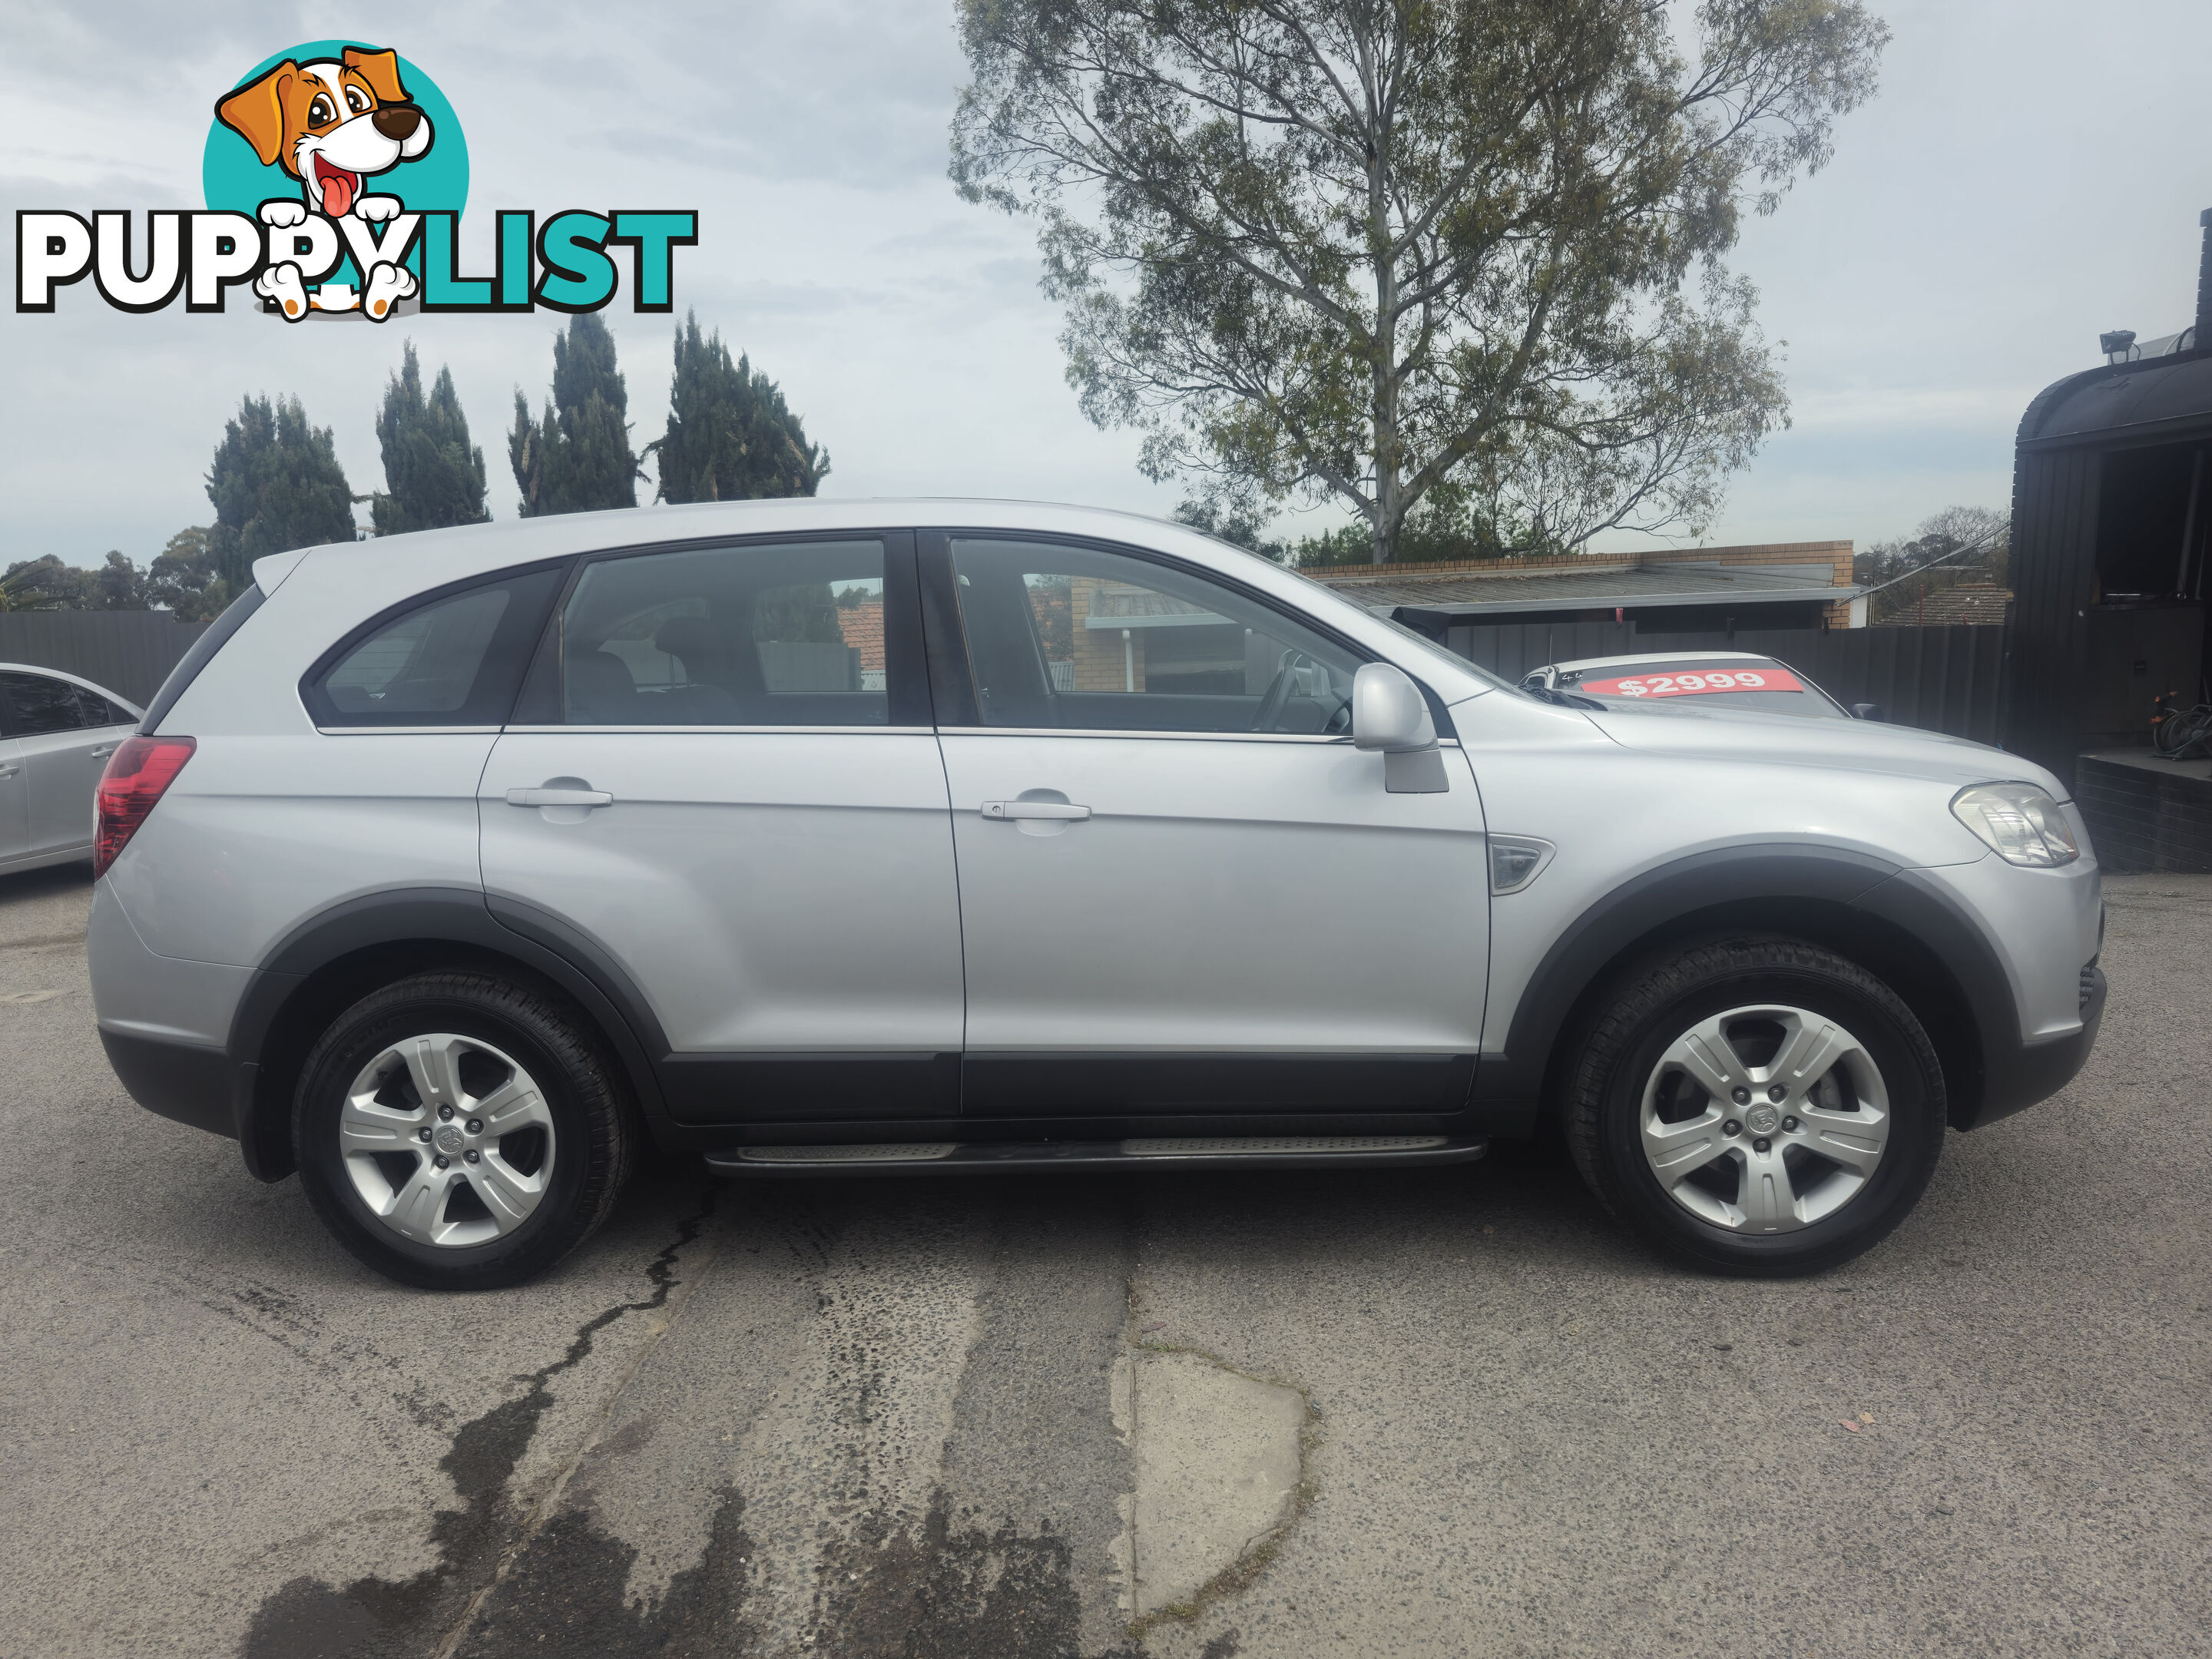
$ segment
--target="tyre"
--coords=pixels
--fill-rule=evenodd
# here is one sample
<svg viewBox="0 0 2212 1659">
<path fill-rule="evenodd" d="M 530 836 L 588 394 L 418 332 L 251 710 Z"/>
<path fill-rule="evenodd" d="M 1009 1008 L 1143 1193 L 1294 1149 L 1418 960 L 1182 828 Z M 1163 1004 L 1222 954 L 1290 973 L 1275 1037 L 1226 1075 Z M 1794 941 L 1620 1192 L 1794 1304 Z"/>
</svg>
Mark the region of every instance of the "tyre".
<svg viewBox="0 0 2212 1659">
<path fill-rule="evenodd" d="M 298 1168 L 310 1201 L 335 1237 L 362 1262 L 405 1285 L 459 1291 L 510 1286 L 543 1273 L 589 1237 L 609 1214 L 629 1171 L 634 1138 L 626 1098 L 588 1025 L 574 1007 L 538 991 L 480 972 L 434 972 L 374 991 L 342 1014 L 310 1051 L 295 1101 L 293 1131 Z"/>
<path fill-rule="evenodd" d="M 1922 1026 L 1892 989 L 1857 965 L 1807 942 L 1740 939 L 1701 945 L 1629 972 L 1581 1031 L 1563 1109 L 1570 1150 L 1586 1182 L 1613 1215 L 1668 1252 L 1711 1271 L 1779 1278 L 1817 1272 L 1853 1258 L 1884 1237 L 1917 1202 L 1940 1155 L 1947 1103 L 1939 1062 Z"/>
</svg>

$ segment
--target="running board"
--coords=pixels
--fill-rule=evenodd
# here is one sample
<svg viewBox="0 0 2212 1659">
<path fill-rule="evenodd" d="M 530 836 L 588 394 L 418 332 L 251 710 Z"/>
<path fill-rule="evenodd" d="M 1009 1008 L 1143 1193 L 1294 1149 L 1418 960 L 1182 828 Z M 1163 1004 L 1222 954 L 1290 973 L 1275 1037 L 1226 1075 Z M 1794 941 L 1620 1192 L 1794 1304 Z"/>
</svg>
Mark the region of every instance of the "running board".
<svg viewBox="0 0 2212 1659">
<path fill-rule="evenodd" d="M 1488 1150 L 1487 1139 L 1431 1135 L 1160 1137 L 1099 1141 L 881 1143 L 799 1146 L 744 1146 L 708 1152 L 708 1169 L 718 1175 L 751 1177 L 819 1176 L 918 1175 L 1239 1167 L 1249 1169 L 1413 1167 L 1459 1164 L 1480 1159 Z"/>
</svg>

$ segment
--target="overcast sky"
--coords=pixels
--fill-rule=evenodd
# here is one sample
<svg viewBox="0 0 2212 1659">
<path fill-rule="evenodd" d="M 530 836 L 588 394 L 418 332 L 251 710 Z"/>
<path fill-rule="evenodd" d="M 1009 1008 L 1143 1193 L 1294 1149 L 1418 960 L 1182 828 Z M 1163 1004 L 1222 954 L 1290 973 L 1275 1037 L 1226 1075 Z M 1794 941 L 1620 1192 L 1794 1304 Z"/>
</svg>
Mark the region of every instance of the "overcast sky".
<svg viewBox="0 0 2212 1659">
<path fill-rule="evenodd" d="M 958 201 L 945 177 L 947 124 L 963 71 L 947 0 L 617 8 L 576 5 L 31 4 L 0 3 L 1 210 L 40 209 L 194 209 L 211 103 L 261 58 L 300 41 L 341 36 L 391 46 L 436 78 L 466 128 L 472 174 L 464 270 L 487 268 L 493 209 L 697 207 L 701 245 L 677 253 L 676 296 L 775 379 L 835 461 L 824 495 L 982 494 L 1170 511 L 1182 492 L 1141 478 L 1131 434 L 1091 428 L 1063 381 L 1056 312 L 1038 296 L 1032 228 Z M 2212 52 L 2212 8 L 2201 0 L 1874 0 L 1894 31 L 1877 100 L 1840 124 L 1835 162 L 1749 228 L 1735 261 L 1763 290 L 1762 323 L 1785 351 L 1796 423 L 1737 477 L 1711 543 L 1896 537 L 1947 504 L 2006 505 L 2014 427 L 2039 386 L 2095 362 L 2099 331 L 2129 326 L 2147 338 L 2185 326 L 2193 314 L 2202 209 L 2212 204 L 2203 70 Z M 244 392 L 295 393 L 335 441 L 356 492 L 382 486 L 373 422 L 385 380 L 411 333 L 428 369 L 449 362 L 489 469 L 495 515 L 515 512 L 504 438 L 517 386 L 538 402 L 550 382 L 552 314 L 285 325 L 234 295 L 225 316 L 112 312 L 86 283 L 62 290 L 53 315 L 0 314 L 0 471 L 6 561 L 52 552 L 83 564 L 117 547 L 143 563 L 176 528 L 210 519 L 203 477 L 224 420 Z M 639 446 L 661 430 L 669 381 L 671 321 L 629 312 L 628 275 L 607 319 L 618 341 Z"/>
</svg>

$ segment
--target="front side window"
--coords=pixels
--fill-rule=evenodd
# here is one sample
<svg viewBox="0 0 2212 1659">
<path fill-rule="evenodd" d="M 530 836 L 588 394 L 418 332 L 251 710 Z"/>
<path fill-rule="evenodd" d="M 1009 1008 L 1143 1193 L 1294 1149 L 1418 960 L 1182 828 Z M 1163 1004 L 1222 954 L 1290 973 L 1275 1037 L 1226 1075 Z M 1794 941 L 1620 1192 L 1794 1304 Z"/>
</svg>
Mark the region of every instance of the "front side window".
<svg viewBox="0 0 2212 1659">
<path fill-rule="evenodd" d="M 426 602 L 390 618 L 343 650 L 336 661 L 310 676 L 304 695 L 319 726 L 325 727 L 495 726 L 505 721 L 562 571 L 547 569 L 522 574 Z"/>
<path fill-rule="evenodd" d="M 1182 568 L 1115 552 L 1054 544 L 956 537 L 951 544 L 962 620 L 981 721 L 986 726 L 1041 729 L 1340 735 L 1349 732 L 1352 681 L 1362 659 L 1322 633 L 1237 591 Z"/>
<path fill-rule="evenodd" d="M 867 539 L 701 549 L 605 560 L 587 568 L 563 612 L 561 639 L 562 718 L 568 725 L 773 726 L 871 726 L 889 724 L 884 543 Z"/>
<path fill-rule="evenodd" d="M 104 701 L 83 693 L 72 684 L 45 675 L 22 672 L 0 673 L 0 694 L 3 692 L 12 715 L 10 729 L 15 736 L 45 735 L 104 723 L 99 720 L 86 720 L 87 704 L 100 705 Z"/>
</svg>

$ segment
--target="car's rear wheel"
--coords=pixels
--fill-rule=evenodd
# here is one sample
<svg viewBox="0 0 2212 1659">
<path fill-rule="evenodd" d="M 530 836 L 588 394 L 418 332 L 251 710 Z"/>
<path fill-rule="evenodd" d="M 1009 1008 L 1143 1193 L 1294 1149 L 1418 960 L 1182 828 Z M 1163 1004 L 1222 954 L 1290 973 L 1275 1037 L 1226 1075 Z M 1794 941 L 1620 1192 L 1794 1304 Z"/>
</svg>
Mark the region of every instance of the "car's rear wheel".
<svg viewBox="0 0 2212 1659">
<path fill-rule="evenodd" d="M 293 1121 L 297 1164 L 310 1200 L 337 1239 L 362 1262 L 403 1283 L 436 1290 L 488 1289 L 515 1284 L 543 1272 L 586 1239 L 605 1218 L 628 1173 L 633 1138 L 621 1087 L 580 1015 L 553 997 L 486 974 L 447 972 L 422 975 L 380 989 L 348 1009 L 322 1036 L 304 1065 Z"/>
<path fill-rule="evenodd" d="M 1705 945 L 1630 972 L 1582 1032 L 1565 1108 L 1569 1146 L 1586 1180 L 1610 1211 L 1665 1249 L 1708 1268 L 1749 1275 L 1786 1276 L 1830 1267 L 1872 1247 L 1905 1217 L 1926 1186 L 1940 1154 L 1946 1103 L 1941 1067 L 1923 1029 L 1882 981 L 1831 951 L 1788 939 L 1741 939 Z"/>
</svg>

